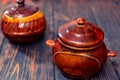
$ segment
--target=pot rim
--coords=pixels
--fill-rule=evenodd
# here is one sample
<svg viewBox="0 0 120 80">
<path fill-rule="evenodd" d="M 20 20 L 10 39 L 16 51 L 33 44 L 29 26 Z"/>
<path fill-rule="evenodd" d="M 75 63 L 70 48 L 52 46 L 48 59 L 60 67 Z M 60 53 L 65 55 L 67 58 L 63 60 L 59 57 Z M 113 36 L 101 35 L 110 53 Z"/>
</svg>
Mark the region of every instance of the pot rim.
<svg viewBox="0 0 120 80">
<path fill-rule="evenodd" d="M 97 45 L 89 47 L 78 47 L 69 45 L 63 42 L 58 38 L 56 39 L 64 46 L 71 49 L 78 50 L 89 50 L 94 49 L 98 47 L 103 44 L 103 41 L 101 42 Z"/>
</svg>

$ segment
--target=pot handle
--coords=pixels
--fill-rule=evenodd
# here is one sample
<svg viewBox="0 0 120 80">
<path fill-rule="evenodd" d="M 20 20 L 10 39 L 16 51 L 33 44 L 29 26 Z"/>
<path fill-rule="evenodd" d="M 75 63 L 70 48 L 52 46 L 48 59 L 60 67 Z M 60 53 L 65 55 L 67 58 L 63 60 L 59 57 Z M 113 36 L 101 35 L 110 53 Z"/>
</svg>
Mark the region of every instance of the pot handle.
<svg viewBox="0 0 120 80">
<path fill-rule="evenodd" d="M 107 56 L 111 57 L 115 57 L 116 56 L 116 52 L 112 50 L 109 50 Z"/>
<path fill-rule="evenodd" d="M 46 43 L 46 45 L 50 46 L 52 49 L 55 45 L 55 42 L 52 40 L 47 40 Z"/>
</svg>

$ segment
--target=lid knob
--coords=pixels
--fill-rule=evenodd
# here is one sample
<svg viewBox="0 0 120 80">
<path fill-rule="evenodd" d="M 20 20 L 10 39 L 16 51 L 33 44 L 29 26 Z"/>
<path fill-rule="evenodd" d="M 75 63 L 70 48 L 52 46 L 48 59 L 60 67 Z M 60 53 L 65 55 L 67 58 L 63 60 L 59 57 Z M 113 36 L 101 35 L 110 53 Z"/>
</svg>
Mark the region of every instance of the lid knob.
<svg viewBox="0 0 120 80">
<path fill-rule="evenodd" d="M 25 0 L 16 0 L 16 2 L 20 5 L 24 5 Z"/>
<path fill-rule="evenodd" d="M 82 27 L 80 28 L 86 27 L 86 25 L 87 21 L 83 18 L 79 18 L 78 17 L 77 22 L 78 27 Z"/>
</svg>

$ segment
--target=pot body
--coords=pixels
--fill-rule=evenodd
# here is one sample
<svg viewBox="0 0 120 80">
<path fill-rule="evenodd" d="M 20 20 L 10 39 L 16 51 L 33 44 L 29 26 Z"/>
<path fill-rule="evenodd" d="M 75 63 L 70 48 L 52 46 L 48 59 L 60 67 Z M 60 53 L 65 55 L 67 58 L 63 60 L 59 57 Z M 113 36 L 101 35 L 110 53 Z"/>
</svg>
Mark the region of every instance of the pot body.
<svg viewBox="0 0 120 80">
<path fill-rule="evenodd" d="M 62 46 L 58 40 L 55 41 L 55 46 L 51 49 L 53 49 L 53 58 L 56 65 L 63 74 L 69 78 L 78 79 L 86 79 L 91 77 L 97 73 L 101 68 L 107 57 L 107 54 L 108 50 L 107 50 L 105 45 L 104 42 L 100 43 L 100 45 L 95 48 L 91 49 L 88 48 L 88 50 L 76 50 L 68 48 L 63 45 Z"/>
<path fill-rule="evenodd" d="M 11 42 L 20 43 L 27 43 L 32 42 L 40 38 L 41 36 L 45 30 L 46 26 L 46 21 L 44 16 L 42 12 L 38 11 L 32 15 L 26 17 L 18 18 L 11 17 L 4 14 L 2 15 L 1 24 L 1 29 L 6 38 Z"/>
<path fill-rule="evenodd" d="M 87 79 L 95 75 L 101 68 L 106 60 L 107 56 L 113 56 L 113 58 L 116 54 L 115 52 L 111 50 L 112 51 L 107 50 L 107 49 L 103 41 L 104 35 L 103 31 L 97 26 L 93 24 L 88 22 L 83 18 L 78 18 L 77 21 L 72 21 L 66 24 L 65 24 L 58 29 L 57 40 L 55 41 L 51 40 L 47 40 L 46 43 L 48 46 L 52 47 L 53 53 L 53 59 L 56 65 L 63 74 L 69 78 L 78 79 Z"/>
</svg>

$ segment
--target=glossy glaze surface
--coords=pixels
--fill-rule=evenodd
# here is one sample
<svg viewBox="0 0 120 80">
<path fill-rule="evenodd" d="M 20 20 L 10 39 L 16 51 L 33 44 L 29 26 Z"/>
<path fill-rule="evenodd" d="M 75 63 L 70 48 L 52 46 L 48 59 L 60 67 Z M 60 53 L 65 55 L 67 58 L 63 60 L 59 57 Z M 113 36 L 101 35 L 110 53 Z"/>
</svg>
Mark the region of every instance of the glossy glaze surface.
<svg viewBox="0 0 120 80">
<path fill-rule="evenodd" d="M 43 34 L 45 30 L 46 26 L 46 21 L 44 15 L 41 11 L 39 11 L 38 7 L 30 4 L 25 4 L 24 0 L 20 1 L 22 0 L 17 0 L 17 4 L 15 5 L 13 5 L 7 8 L 4 12 L 2 16 L 2 20 L 1 27 L 2 25 L 1 29 L 3 33 L 9 41 L 14 42 L 23 43 L 27 43 L 32 42 L 38 39 L 40 39 L 40 38 Z"/>
<path fill-rule="evenodd" d="M 58 36 L 61 41 L 66 44 L 71 46 L 80 47 L 89 47 L 94 46 L 98 44 L 103 40 L 104 36 L 104 34 L 102 30 L 97 26 L 89 22 L 88 22 L 83 18 L 78 18 L 77 21 L 72 21 L 61 26 L 58 31 Z"/>
<path fill-rule="evenodd" d="M 57 31 L 57 30 L 61 25 L 70 21 L 75 20 L 79 17 L 84 17 L 86 20 L 96 24 L 100 26 L 104 32 L 105 36 L 104 41 L 108 49 L 114 50 L 118 53 L 116 57 L 108 57 L 100 72 L 93 77 L 86 80 L 119 80 L 120 78 L 120 73 L 119 75 L 120 69 L 120 23 L 120 11 L 120 7 L 119 0 L 25 0 L 27 4 L 32 2 L 37 5 L 38 5 L 41 11 L 44 12 L 47 21 L 47 25 L 46 30 L 42 39 L 34 43 L 29 44 L 25 45 L 15 44 L 15 45 L 11 43 L 6 39 L 2 33 L 1 31 L 0 34 L 0 80 L 73 80 L 67 78 L 63 75 L 61 74 L 59 69 L 57 68 L 53 62 L 52 55 L 52 49 L 44 44 L 47 39 L 56 39 Z M 0 3 L 0 11 L 3 11 L 4 8 L 10 4 L 16 3 L 15 2 L 15 0 L 1 0 Z"/>
<path fill-rule="evenodd" d="M 48 45 L 52 48 L 53 54 L 53 58 L 54 62 L 58 68 L 66 77 L 74 79 L 88 79 L 98 73 L 103 65 L 107 58 L 107 56 L 114 56 L 117 54 L 113 51 L 109 51 L 106 47 L 103 41 L 104 35 L 103 31 L 97 26 L 93 24 L 88 22 L 83 18 L 78 18 L 77 21 L 72 21 L 68 23 L 65 24 L 58 29 L 58 35 L 56 40 L 55 41 L 51 40 L 47 40 L 46 43 Z"/>
<path fill-rule="evenodd" d="M 78 79 L 87 79 L 95 75 L 101 68 L 107 57 L 107 52 L 108 52 L 106 48 L 104 43 L 103 43 L 98 47 L 94 49 L 86 50 L 88 51 L 84 50 L 78 50 L 70 49 L 66 47 L 65 46 L 60 44 L 58 40 L 55 42 L 55 46 L 53 48 L 53 58 L 56 65 L 63 74 L 69 78 Z"/>
</svg>

